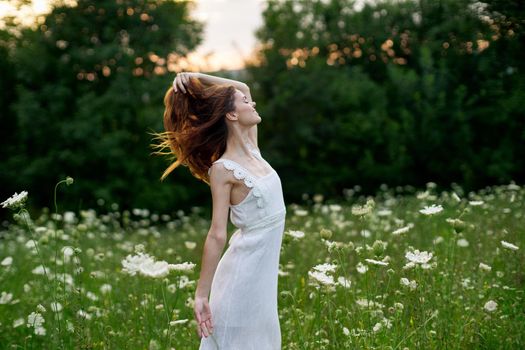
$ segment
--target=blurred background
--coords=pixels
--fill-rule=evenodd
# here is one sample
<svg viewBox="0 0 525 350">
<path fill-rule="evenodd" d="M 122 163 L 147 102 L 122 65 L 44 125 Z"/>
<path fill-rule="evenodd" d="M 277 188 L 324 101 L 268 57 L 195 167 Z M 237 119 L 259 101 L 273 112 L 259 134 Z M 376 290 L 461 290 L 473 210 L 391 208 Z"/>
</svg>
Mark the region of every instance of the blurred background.
<svg viewBox="0 0 525 350">
<path fill-rule="evenodd" d="M 28 208 L 52 207 L 54 184 L 70 175 L 75 181 L 74 185 L 59 190 L 59 210 L 145 208 L 160 213 L 211 205 L 209 186 L 193 178 L 186 167 L 180 167 L 162 183 L 159 178 L 171 159 L 151 155 L 152 132 L 162 132 L 163 97 L 178 71 L 198 71 L 244 81 L 249 85 L 262 121 L 259 125 L 259 145 L 262 153 L 280 175 L 287 204 L 301 202 L 315 193 L 330 199 L 344 198 L 345 188 L 373 195 L 380 186 L 406 190 L 423 188 L 429 180 L 442 189 L 459 186 L 466 191 L 512 182 L 525 182 L 525 76 L 525 4 L 518 0 L 491 0 L 482 2 L 467 0 L 354 1 L 347 0 L 277 1 L 239 0 L 167 1 L 127 0 L 99 1 L 0 1 L 0 138 L 0 193 L 2 200 L 23 189 L 29 192 Z"/>
</svg>

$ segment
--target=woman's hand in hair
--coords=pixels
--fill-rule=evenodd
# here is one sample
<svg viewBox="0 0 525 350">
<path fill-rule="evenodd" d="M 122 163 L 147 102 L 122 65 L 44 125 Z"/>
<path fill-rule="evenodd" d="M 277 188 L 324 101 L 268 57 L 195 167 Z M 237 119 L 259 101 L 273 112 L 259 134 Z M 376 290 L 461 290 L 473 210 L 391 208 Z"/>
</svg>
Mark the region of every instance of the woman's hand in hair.
<svg viewBox="0 0 525 350">
<path fill-rule="evenodd" d="M 179 88 L 181 92 L 185 93 L 187 92 L 186 88 L 189 82 L 189 79 L 192 77 L 198 78 L 199 73 L 193 72 L 181 72 L 176 75 L 176 76 L 173 82 L 173 86 L 175 93 Z"/>
</svg>

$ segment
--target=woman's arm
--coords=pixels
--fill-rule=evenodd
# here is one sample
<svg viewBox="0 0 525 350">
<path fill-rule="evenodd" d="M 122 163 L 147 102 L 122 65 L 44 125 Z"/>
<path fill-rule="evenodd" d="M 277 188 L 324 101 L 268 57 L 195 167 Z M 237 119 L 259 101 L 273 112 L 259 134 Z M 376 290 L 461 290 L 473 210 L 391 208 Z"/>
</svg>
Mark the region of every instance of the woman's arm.
<svg viewBox="0 0 525 350">
<path fill-rule="evenodd" d="M 182 72 L 177 74 L 174 80 L 173 85 L 175 92 L 178 88 L 184 93 L 186 93 L 185 84 L 187 84 L 189 77 L 195 77 L 199 79 L 202 83 L 212 85 L 216 84 L 219 85 L 232 85 L 243 93 L 247 98 L 249 102 L 252 102 L 252 97 L 248 85 L 242 82 L 230 79 L 218 77 L 202 73 L 196 72 Z M 257 133 L 257 123 L 249 129 L 248 136 L 257 149 L 258 148 Z"/>
<path fill-rule="evenodd" d="M 214 321 L 209 304 L 208 299 L 211 289 L 211 285 L 227 239 L 227 225 L 232 184 L 230 179 L 231 173 L 221 164 L 218 163 L 211 166 L 210 180 L 210 184 L 212 196 L 212 223 L 204 245 L 201 270 L 195 294 L 194 314 L 198 324 L 198 333 L 200 337 L 213 333 Z"/>
<path fill-rule="evenodd" d="M 197 77 L 205 83 L 214 84 L 227 84 L 232 85 L 239 90 L 245 94 L 249 102 L 252 102 L 252 99 L 249 87 L 245 83 L 229 79 L 217 77 L 201 73 L 197 73 Z M 250 139 L 257 149 L 258 148 L 257 135 L 257 124 L 255 124 L 249 130 L 248 134 Z"/>
<path fill-rule="evenodd" d="M 196 73 L 197 78 L 198 78 L 205 83 L 211 84 L 224 85 L 231 85 L 240 90 L 248 96 L 249 95 L 245 92 L 249 91 L 249 89 L 248 85 L 242 82 L 230 79 L 218 77 L 202 73 Z"/>
<path fill-rule="evenodd" d="M 227 229 L 230 199 L 232 184 L 230 181 L 230 172 L 221 164 L 213 164 L 211 168 L 210 179 L 210 186 L 212 197 L 212 214 L 211 225 L 204 245 L 200 277 L 197 285 L 196 292 L 196 297 L 208 297 L 215 272 L 227 239 Z"/>
</svg>

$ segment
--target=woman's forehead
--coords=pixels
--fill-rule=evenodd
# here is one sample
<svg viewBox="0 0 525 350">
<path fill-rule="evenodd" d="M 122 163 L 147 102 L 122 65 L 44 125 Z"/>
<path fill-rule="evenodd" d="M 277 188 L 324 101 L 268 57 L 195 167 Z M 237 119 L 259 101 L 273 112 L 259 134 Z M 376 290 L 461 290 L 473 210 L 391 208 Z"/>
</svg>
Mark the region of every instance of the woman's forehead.
<svg viewBox="0 0 525 350">
<path fill-rule="evenodd" d="M 244 97 L 244 94 L 239 90 L 237 88 L 235 93 L 238 97 L 242 97 L 240 98 Z"/>
</svg>

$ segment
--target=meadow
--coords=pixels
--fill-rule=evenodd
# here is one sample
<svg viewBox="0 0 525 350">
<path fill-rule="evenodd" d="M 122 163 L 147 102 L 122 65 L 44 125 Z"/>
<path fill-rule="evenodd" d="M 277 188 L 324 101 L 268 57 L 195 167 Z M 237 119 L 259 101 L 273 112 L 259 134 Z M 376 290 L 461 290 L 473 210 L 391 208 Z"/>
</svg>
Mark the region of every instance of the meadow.
<svg viewBox="0 0 525 350">
<path fill-rule="evenodd" d="M 344 201 L 334 202 L 320 194 L 312 196 L 305 194 L 302 203 L 288 203 L 286 228 L 283 237 L 279 276 L 279 311 L 283 349 L 519 349 L 525 346 L 524 258 L 525 236 L 525 189 L 513 183 L 466 193 L 458 186 L 438 193 L 436 184 L 428 182 L 424 191 L 409 186 L 392 188 L 383 184 L 374 197 L 360 195 L 359 185 L 344 191 Z M 32 218 L 24 207 L 32 195 L 24 191 L 4 201 L 2 210 L 11 210 L 13 215 L 0 232 L 0 349 L 197 349 L 199 344 L 192 306 L 204 240 L 210 224 L 208 212 L 199 206 L 187 213 L 180 210 L 169 214 L 152 213 L 147 209 L 120 210 L 117 203 L 109 205 L 110 211 L 82 210 L 78 213 L 58 210 L 55 187 L 54 206 L 42 210 L 38 217 Z M 64 192 L 74 181 L 69 178 L 57 184 Z"/>
</svg>

